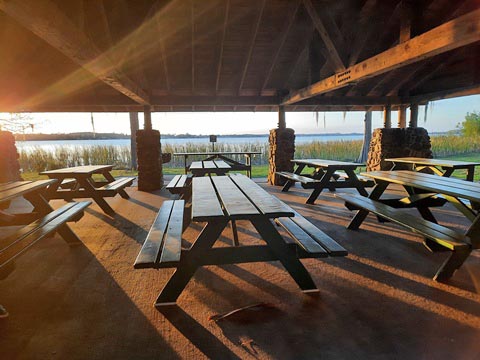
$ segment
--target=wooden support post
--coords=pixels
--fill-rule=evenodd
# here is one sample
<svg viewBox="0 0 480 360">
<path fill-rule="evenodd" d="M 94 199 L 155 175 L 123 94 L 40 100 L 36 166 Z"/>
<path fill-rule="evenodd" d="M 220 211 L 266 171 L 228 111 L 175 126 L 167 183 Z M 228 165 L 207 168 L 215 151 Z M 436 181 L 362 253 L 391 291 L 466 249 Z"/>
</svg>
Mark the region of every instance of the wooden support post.
<svg viewBox="0 0 480 360">
<path fill-rule="evenodd" d="M 384 128 L 391 128 L 391 105 L 388 105 L 384 106 L 384 112 L 383 110 L 384 120 Z"/>
<path fill-rule="evenodd" d="M 138 129 L 139 131 L 139 126 L 138 113 L 136 112 L 129 112 L 130 116 L 131 144 L 131 165 L 132 169 L 136 170 L 137 168 L 137 163 L 136 144 L 136 133 Z"/>
<path fill-rule="evenodd" d="M 413 128 L 418 126 L 418 104 L 411 104 L 410 107 L 410 119 L 409 124 L 408 126 Z"/>
<path fill-rule="evenodd" d="M 411 1 L 403 1 L 401 4 L 400 25 L 399 42 L 400 44 L 410 40 L 411 38 L 411 32 L 413 12 L 412 3 Z"/>
<path fill-rule="evenodd" d="M 398 128 L 406 128 L 406 111 L 407 109 L 405 105 L 400 105 L 398 111 Z"/>
<path fill-rule="evenodd" d="M 151 111 L 151 109 L 149 105 L 145 105 L 144 108 L 144 129 L 147 130 L 152 130 Z"/>
<path fill-rule="evenodd" d="M 285 110 L 284 106 L 279 106 L 278 113 L 278 128 L 281 129 L 285 129 L 286 127 L 286 121 Z"/>
<path fill-rule="evenodd" d="M 357 162 L 361 163 L 365 163 L 366 162 L 368 157 L 368 153 L 372 136 L 372 112 L 368 110 L 365 114 L 364 123 L 364 133 L 363 144 L 361 152 L 358 159 L 357 158 Z"/>
</svg>

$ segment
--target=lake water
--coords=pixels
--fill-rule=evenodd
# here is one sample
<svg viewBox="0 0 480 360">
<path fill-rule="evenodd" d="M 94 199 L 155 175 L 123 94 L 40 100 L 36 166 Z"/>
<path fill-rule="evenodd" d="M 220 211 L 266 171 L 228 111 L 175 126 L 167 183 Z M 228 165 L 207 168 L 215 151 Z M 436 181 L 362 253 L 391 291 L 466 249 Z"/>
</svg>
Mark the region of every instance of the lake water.
<svg viewBox="0 0 480 360">
<path fill-rule="evenodd" d="M 113 146 L 126 147 L 130 146 L 130 139 L 108 139 L 106 140 L 66 140 L 44 141 L 17 141 L 16 143 L 19 150 L 30 150 L 34 148 L 41 148 L 52 151 L 55 147 L 63 146 L 70 147 L 97 146 Z M 314 141 L 326 142 L 331 141 L 340 141 L 361 140 L 364 135 L 356 134 L 338 134 L 333 135 L 296 135 L 296 144 L 308 143 Z M 246 137 L 224 136 L 218 136 L 217 140 L 217 144 L 232 144 L 236 145 L 247 144 L 262 144 L 268 142 L 268 135 L 263 136 Z M 209 144 L 209 137 L 200 137 L 198 138 L 179 138 L 161 139 L 162 145 L 170 144 L 177 145 L 190 143 L 195 144 Z"/>
</svg>

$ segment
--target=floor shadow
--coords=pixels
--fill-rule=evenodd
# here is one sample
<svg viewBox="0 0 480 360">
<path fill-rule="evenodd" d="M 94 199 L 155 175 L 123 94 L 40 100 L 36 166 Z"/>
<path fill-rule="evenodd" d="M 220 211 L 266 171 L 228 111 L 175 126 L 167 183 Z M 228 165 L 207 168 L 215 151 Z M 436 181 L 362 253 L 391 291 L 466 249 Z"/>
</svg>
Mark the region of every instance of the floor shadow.
<svg viewBox="0 0 480 360">
<path fill-rule="evenodd" d="M 1 303 L 10 311 L 10 318 L 0 320 L 0 358 L 5 359 L 78 359 L 179 359 L 178 355 L 158 330 L 132 300 L 107 270 L 86 247 L 68 248 L 58 236 L 42 241 L 16 261 L 16 269 L 8 278 L 0 282 Z"/>
<path fill-rule="evenodd" d="M 149 232 L 133 222 L 122 216 L 117 213 L 113 218 L 106 215 L 90 208 L 86 208 L 85 212 L 103 221 L 109 225 L 120 231 L 127 236 L 135 240 L 138 244 L 143 244 Z"/>
<path fill-rule="evenodd" d="M 130 197 L 130 199 L 128 199 L 128 201 L 145 208 L 152 211 L 156 213 L 159 211 L 160 207 L 156 207 L 141 201 Z M 167 199 L 163 199 L 162 201 L 163 201 Z M 160 203 L 159 205 L 161 205 Z"/>
<path fill-rule="evenodd" d="M 188 314 L 179 307 L 175 306 L 166 306 L 160 308 L 158 311 L 162 313 L 169 322 L 203 353 L 207 358 L 214 359 L 241 359 L 227 347 L 215 336 Z"/>
</svg>

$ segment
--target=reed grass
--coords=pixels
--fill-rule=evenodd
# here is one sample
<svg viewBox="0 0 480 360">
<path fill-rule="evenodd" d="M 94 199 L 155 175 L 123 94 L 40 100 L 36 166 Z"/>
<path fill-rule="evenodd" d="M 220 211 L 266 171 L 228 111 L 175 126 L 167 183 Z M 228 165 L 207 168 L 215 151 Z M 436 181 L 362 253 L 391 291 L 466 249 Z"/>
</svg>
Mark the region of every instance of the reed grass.
<svg viewBox="0 0 480 360">
<path fill-rule="evenodd" d="M 86 165 L 113 164 L 115 169 L 131 169 L 131 156 L 129 147 L 123 146 L 80 146 L 74 147 L 60 146 L 51 151 L 38 147 L 27 150 L 21 150 L 19 154 L 20 165 L 24 172 L 39 172 L 56 168 Z M 360 153 L 362 146 L 362 140 L 354 140 L 352 141 L 333 141 L 327 142 L 315 141 L 296 145 L 295 158 L 316 158 L 345 161 L 355 161 Z M 457 155 L 466 155 L 480 152 L 480 136 L 468 137 L 451 135 L 435 136 L 431 138 L 433 155 L 437 158 L 449 157 Z M 253 143 L 229 144 L 216 144 L 215 151 L 222 152 L 233 152 L 252 151 L 261 153 L 252 157 L 252 165 L 262 167 L 268 164 L 269 152 L 269 145 L 265 142 L 257 142 Z M 211 144 L 197 144 L 188 142 L 184 144 L 167 144 L 162 146 L 162 152 L 167 153 L 200 152 L 212 152 Z M 165 165 L 166 169 L 183 169 L 183 156 L 172 157 L 172 161 Z M 244 155 L 233 155 L 233 159 L 241 162 L 245 162 Z M 203 156 L 189 156 L 188 161 L 202 160 Z"/>
</svg>

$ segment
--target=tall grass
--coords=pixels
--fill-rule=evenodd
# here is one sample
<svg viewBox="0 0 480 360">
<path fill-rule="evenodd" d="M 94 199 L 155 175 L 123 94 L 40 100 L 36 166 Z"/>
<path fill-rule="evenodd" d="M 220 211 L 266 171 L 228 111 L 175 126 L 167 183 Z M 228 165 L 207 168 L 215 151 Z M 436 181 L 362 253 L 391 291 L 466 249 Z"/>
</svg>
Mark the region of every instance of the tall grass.
<svg viewBox="0 0 480 360">
<path fill-rule="evenodd" d="M 20 151 L 20 164 L 23 171 L 32 172 L 39 172 L 57 168 L 84 165 L 113 164 L 116 169 L 131 169 L 131 157 L 129 148 L 120 146 L 81 146 L 75 147 L 61 146 L 49 151 L 39 147 Z M 361 139 L 351 141 L 336 141 L 324 142 L 316 141 L 296 145 L 295 158 L 316 158 L 346 161 L 354 161 L 358 158 L 362 145 Z M 464 137 L 451 135 L 453 136 L 436 136 L 431 138 L 434 157 L 441 158 L 456 155 L 463 155 L 480 152 L 480 137 Z M 264 165 L 268 163 L 269 149 L 268 143 L 255 142 L 257 143 L 229 144 L 216 144 L 215 151 L 222 152 L 235 152 L 250 151 L 261 153 L 252 157 L 252 165 Z M 210 144 L 197 144 L 188 142 L 184 144 L 168 144 L 162 145 L 162 152 L 166 153 L 203 152 L 213 151 Z M 165 166 L 169 168 L 180 168 L 184 166 L 184 158 L 179 156 L 172 156 L 172 161 Z M 244 162 L 244 155 L 236 155 L 230 157 L 237 161 Z M 188 161 L 200 160 L 205 156 L 189 156 Z"/>
</svg>

